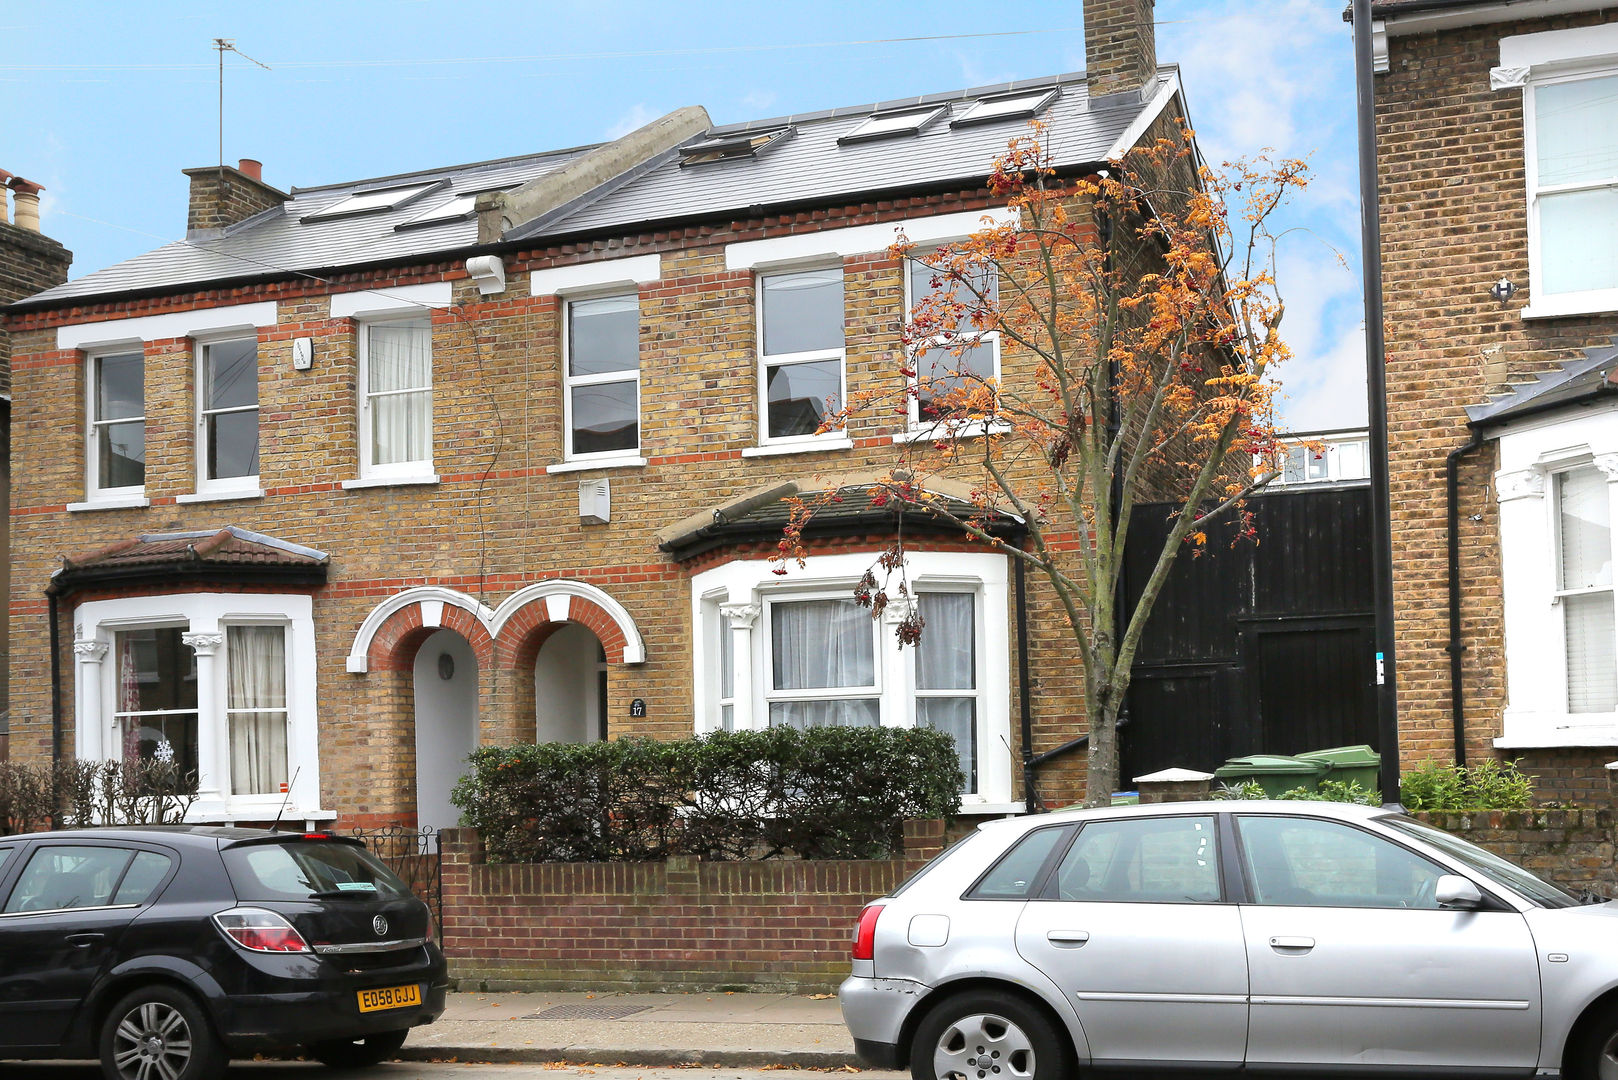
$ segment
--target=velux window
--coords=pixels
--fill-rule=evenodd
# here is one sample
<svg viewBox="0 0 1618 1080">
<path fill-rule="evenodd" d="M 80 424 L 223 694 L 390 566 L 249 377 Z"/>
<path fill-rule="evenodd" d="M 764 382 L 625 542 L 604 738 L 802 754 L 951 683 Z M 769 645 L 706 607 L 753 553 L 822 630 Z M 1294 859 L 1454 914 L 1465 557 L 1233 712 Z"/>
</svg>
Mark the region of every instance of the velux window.
<svg viewBox="0 0 1618 1080">
<path fill-rule="evenodd" d="M 999 333 L 978 331 L 969 312 L 980 304 L 992 304 L 997 298 L 997 273 L 992 265 L 980 267 L 969 283 L 950 279 L 934 268 L 935 261 L 924 257 L 907 261 L 907 312 L 931 297 L 935 302 L 961 304 L 966 313 L 926 341 L 913 346 L 917 392 L 911 400 L 911 423 L 922 426 L 950 418 L 952 391 L 966 391 L 999 377 Z"/>
<path fill-rule="evenodd" d="M 1618 709 L 1618 649 L 1615 645 L 1615 619 L 1612 562 L 1613 553 L 1608 484 L 1605 475 L 1597 468 L 1587 467 L 1555 474 L 1559 532 L 1556 601 L 1562 606 L 1565 640 L 1567 699 L 1569 713 L 1611 712 Z"/>
<path fill-rule="evenodd" d="M 138 348 L 133 351 L 92 357 L 89 362 L 88 487 L 92 495 L 138 494 L 144 485 L 145 429 L 144 402 L 144 355 Z"/>
<path fill-rule="evenodd" d="M 639 450 L 639 301 L 635 293 L 615 296 L 570 301 L 568 308 L 566 400 L 568 453 L 569 458 L 630 454 Z"/>
<path fill-rule="evenodd" d="M 363 475 L 380 477 L 420 475 L 432 471 L 432 377 L 430 324 L 426 319 L 370 323 L 362 327 L 360 419 Z"/>
<path fill-rule="evenodd" d="M 840 410 L 844 392 L 844 281 L 841 267 L 762 275 L 758 280 L 760 299 L 761 376 L 764 405 L 763 439 L 769 441 L 812 438 Z"/>
<path fill-rule="evenodd" d="M 1597 298 L 1590 295 L 1618 291 L 1618 248 L 1611 239 L 1618 231 L 1618 73 L 1604 73 L 1535 81 L 1528 84 L 1529 198 L 1534 227 L 1530 255 L 1534 301 L 1581 311 Z M 1609 310 L 1613 305 L 1610 294 L 1600 306 Z"/>
<path fill-rule="evenodd" d="M 198 438 L 201 490 L 253 487 L 259 471 L 258 364 L 256 338 L 202 343 L 199 348 L 200 358 Z"/>
</svg>

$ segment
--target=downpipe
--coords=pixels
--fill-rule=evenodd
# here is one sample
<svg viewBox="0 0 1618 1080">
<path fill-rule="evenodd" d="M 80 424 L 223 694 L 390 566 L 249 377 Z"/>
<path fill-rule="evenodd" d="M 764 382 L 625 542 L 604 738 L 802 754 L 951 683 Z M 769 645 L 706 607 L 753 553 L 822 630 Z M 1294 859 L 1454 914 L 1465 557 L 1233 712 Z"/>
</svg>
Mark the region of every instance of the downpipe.
<svg viewBox="0 0 1618 1080">
<path fill-rule="evenodd" d="M 1445 465 L 1447 526 L 1447 571 L 1449 638 L 1446 648 L 1450 661 L 1450 697 L 1455 765 L 1466 765 L 1464 681 L 1463 672 L 1463 659 L 1466 648 L 1462 635 L 1462 589 L 1460 577 L 1459 530 L 1459 464 L 1463 457 L 1481 448 L 1485 441 L 1481 431 L 1473 428 L 1469 441 L 1447 453 Z"/>
</svg>

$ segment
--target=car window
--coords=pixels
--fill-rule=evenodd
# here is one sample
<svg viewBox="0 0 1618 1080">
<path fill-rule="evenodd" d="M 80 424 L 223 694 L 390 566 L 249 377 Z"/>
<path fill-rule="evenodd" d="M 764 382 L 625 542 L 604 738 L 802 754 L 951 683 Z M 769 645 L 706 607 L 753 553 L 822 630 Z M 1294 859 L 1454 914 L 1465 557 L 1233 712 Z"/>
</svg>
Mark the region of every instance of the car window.
<svg viewBox="0 0 1618 1080">
<path fill-rule="evenodd" d="M 407 887 L 366 849 L 353 843 L 298 842 L 247 845 L 224 850 L 224 862 L 239 900 L 303 900 L 314 896 L 363 900 L 403 898 L 412 895 Z"/>
<path fill-rule="evenodd" d="M 5 913 L 40 911 L 105 906 L 110 903 L 114 890 L 133 853 L 130 849 L 112 847 L 66 846 L 51 845 L 38 848 L 25 866 L 4 908 Z"/>
<path fill-rule="evenodd" d="M 1037 882 L 1041 870 L 1059 841 L 1070 835 L 1070 830 L 1064 827 L 1052 827 L 1035 830 L 1023 837 L 988 871 L 979 880 L 966 896 L 972 899 L 1028 899 Z"/>
<path fill-rule="evenodd" d="M 0 870 L 3 870 L 12 850 L 10 847 L 0 847 Z"/>
<path fill-rule="evenodd" d="M 1089 902 L 1217 902 L 1221 896 L 1214 819 L 1210 816 L 1176 816 L 1091 822 L 1085 825 L 1055 871 L 1053 885 L 1056 899 Z"/>
<path fill-rule="evenodd" d="M 1407 833 L 1436 847 L 1470 867 L 1496 879 L 1540 906 L 1551 908 L 1578 906 L 1579 900 L 1564 890 L 1541 879 L 1527 870 L 1469 842 L 1444 831 L 1406 817 L 1391 815 L 1376 820 L 1388 827 Z"/>
<path fill-rule="evenodd" d="M 155 852 L 139 851 L 135 856 L 117 889 L 112 901 L 114 905 L 141 904 L 146 902 L 166 876 L 172 863 L 169 857 Z"/>
<path fill-rule="evenodd" d="M 1340 822 L 1273 815 L 1238 816 L 1245 863 L 1256 903 L 1269 905 L 1403 908 L 1437 909 L 1436 886 L 1445 869 L 1395 843 Z"/>
</svg>

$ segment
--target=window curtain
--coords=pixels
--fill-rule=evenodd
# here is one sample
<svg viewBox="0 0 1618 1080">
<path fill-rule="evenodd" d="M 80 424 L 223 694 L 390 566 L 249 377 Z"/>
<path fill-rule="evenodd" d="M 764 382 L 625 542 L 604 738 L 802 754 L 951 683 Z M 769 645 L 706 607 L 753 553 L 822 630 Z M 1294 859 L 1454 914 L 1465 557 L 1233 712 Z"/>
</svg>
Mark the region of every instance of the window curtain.
<svg viewBox="0 0 1618 1080">
<path fill-rule="evenodd" d="M 924 621 L 924 632 L 916 648 L 917 702 L 916 725 L 946 732 L 955 742 L 967 794 L 977 791 L 976 689 L 974 599 L 971 593 L 923 593 L 918 596 L 918 611 Z M 967 691 L 962 696 L 942 695 L 936 691 Z"/>
<path fill-rule="evenodd" d="M 227 630 L 227 711 L 229 719 L 231 794 L 276 794 L 287 781 L 287 729 L 285 635 L 283 627 L 230 626 Z"/>
<path fill-rule="evenodd" d="M 380 325 L 371 327 L 367 357 L 368 387 L 372 433 L 372 464 L 381 465 L 428 460 L 430 456 L 431 382 L 430 326 L 418 323 Z"/>
<path fill-rule="evenodd" d="M 117 658 L 119 682 L 116 711 L 121 714 L 135 713 L 140 707 L 139 681 L 135 658 L 133 634 L 119 633 L 114 636 L 117 643 Z M 140 725 L 138 719 L 127 718 L 122 721 L 122 754 L 124 763 L 134 765 L 140 758 Z"/>
<path fill-rule="evenodd" d="M 771 609 L 773 687 L 775 691 L 869 688 L 875 685 L 874 633 L 869 613 L 852 600 L 837 599 L 772 604 Z M 831 725 L 874 726 L 879 722 L 879 705 L 876 697 L 865 698 L 771 701 L 769 723 L 807 727 Z"/>
</svg>

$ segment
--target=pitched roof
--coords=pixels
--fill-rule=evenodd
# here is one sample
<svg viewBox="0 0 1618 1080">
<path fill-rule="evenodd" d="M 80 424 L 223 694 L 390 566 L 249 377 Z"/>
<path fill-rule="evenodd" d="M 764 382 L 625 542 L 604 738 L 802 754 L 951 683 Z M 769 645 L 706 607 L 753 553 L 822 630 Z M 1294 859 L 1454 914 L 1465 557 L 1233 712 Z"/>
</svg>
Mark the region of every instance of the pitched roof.
<svg viewBox="0 0 1618 1080">
<path fill-rule="evenodd" d="M 78 556 L 62 556 L 62 567 L 53 573 L 49 591 L 60 593 L 102 582 L 181 577 L 196 579 L 235 580 L 245 577 L 253 580 L 276 579 L 298 584 L 324 583 L 330 559 L 326 552 L 234 526 L 221 529 L 139 535 Z"/>
<path fill-rule="evenodd" d="M 1058 93 L 1041 114 L 1058 168 L 1105 163 L 1133 141 L 1179 91 L 1178 69 L 1166 67 L 1140 93 L 1090 101 L 1082 72 L 711 128 L 692 142 L 791 128 L 790 135 L 755 156 L 687 165 L 674 150 L 629 169 L 557 211 L 516 227 L 504 241 L 550 240 L 578 234 L 623 232 L 657 223 L 715 218 L 811 203 L 828 205 L 885 193 L 980 184 L 1009 138 L 1023 130 L 1025 118 L 1013 116 L 987 123 L 960 123 L 973 101 L 1046 87 Z M 35 295 L 21 303 L 31 307 L 137 291 L 145 292 L 229 280 L 281 277 L 468 250 L 478 245 L 478 223 L 472 216 L 417 226 L 410 221 L 462 194 L 520 185 L 554 170 L 593 148 L 582 148 L 293 191 L 291 200 L 226 229 L 221 236 L 181 240 Z M 874 113 L 935 105 L 947 110 L 916 134 L 860 141 L 840 141 Z M 358 194 L 430 186 L 397 206 L 326 219 L 317 216 Z"/>
<path fill-rule="evenodd" d="M 1528 416 L 1583 404 L 1618 393 L 1618 338 L 1613 344 L 1586 349 L 1584 357 L 1564 363 L 1556 370 L 1539 375 L 1535 381 L 1513 387 L 1510 392 L 1493 397 L 1489 402 L 1467 408 L 1470 423 L 1475 427 L 1491 427 Z"/>
</svg>

